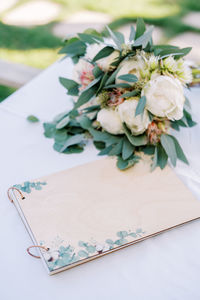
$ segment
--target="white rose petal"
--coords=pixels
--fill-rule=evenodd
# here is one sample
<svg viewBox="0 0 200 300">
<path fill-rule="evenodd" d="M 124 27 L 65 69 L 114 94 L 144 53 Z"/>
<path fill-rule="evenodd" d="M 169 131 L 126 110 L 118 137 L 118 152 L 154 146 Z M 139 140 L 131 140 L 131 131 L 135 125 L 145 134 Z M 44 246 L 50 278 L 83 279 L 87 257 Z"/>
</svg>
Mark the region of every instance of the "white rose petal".
<svg viewBox="0 0 200 300">
<path fill-rule="evenodd" d="M 117 110 L 114 110 L 110 108 L 107 109 L 105 108 L 100 110 L 97 116 L 97 120 L 101 125 L 103 129 L 112 134 L 122 134 L 123 132 L 123 126 L 118 113 Z"/>
<path fill-rule="evenodd" d="M 142 96 L 145 95 L 147 100 L 146 107 L 150 112 L 156 116 L 161 117 L 166 117 L 171 120 L 178 120 L 182 118 L 183 114 L 183 108 L 185 99 L 183 93 L 183 88 L 179 80 L 172 78 L 168 76 L 159 76 L 154 79 L 148 82 L 144 88 L 142 92 Z"/>
<path fill-rule="evenodd" d="M 124 122 L 131 131 L 133 135 L 137 135 L 141 134 L 146 130 L 148 126 L 151 121 L 150 120 L 147 112 L 145 108 L 143 115 L 139 115 L 135 116 L 135 113 L 139 98 L 133 97 L 125 101 L 121 104 L 118 107 L 119 114 L 122 122 Z"/>
</svg>

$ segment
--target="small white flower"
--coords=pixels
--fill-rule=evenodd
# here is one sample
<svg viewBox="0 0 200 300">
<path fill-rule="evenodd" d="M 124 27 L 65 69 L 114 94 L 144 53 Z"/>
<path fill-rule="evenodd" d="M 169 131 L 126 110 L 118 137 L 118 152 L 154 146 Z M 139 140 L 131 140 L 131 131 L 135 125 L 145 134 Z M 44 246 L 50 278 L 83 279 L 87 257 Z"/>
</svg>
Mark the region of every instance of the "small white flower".
<svg viewBox="0 0 200 300">
<path fill-rule="evenodd" d="M 183 93 L 183 88 L 179 80 L 170 78 L 169 76 L 159 76 L 154 79 L 148 82 L 142 91 L 142 95 L 145 95 L 147 100 L 146 103 L 146 107 L 150 112 L 156 116 L 161 117 L 166 117 L 171 120 L 178 120 L 182 118 L 183 114 L 183 108 L 185 99 Z"/>
<path fill-rule="evenodd" d="M 123 132 L 123 126 L 118 113 L 117 109 L 107 108 L 109 109 L 104 108 L 100 110 L 97 116 L 97 120 L 101 125 L 101 127 L 111 134 L 122 134 Z"/>
<path fill-rule="evenodd" d="M 99 244 L 97 244 L 96 247 L 96 251 L 98 252 L 102 252 L 103 250 L 103 245 Z"/>
<path fill-rule="evenodd" d="M 163 67 L 167 69 L 167 71 L 171 72 L 172 73 L 176 72 L 177 70 L 177 63 L 175 59 L 171 56 L 168 57 L 163 60 Z"/>
<path fill-rule="evenodd" d="M 147 128 L 150 122 L 150 120 L 147 112 L 145 108 L 143 115 L 140 114 L 140 115 L 135 116 L 135 113 L 139 98 L 137 97 L 131 97 L 118 106 L 118 109 L 120 117 L 122 122 L 124 122 L 131 131 L 133 135 L 138 135 L 143 133 Z"/>
<path fill-rule="evenodd" d="M 182 59 L 179 59 L 177 62 L 177 76 L 180 81 L 185 84 L 187 83 L 191 83 L 193 78 L 192 76 L 192 72 L 191 69 L 187 63 L 187 62 Z"/>
<path fill-rule="evenodd" d="M 159 64 L 158 61 L 158 57 L 156 57 L 156 56 L 152 54 L 152 56 L 151 54 L 148 60 L 148 67 L 149 67 L 151 71 L 153 71 L 157 69 Z"/>
</svg>

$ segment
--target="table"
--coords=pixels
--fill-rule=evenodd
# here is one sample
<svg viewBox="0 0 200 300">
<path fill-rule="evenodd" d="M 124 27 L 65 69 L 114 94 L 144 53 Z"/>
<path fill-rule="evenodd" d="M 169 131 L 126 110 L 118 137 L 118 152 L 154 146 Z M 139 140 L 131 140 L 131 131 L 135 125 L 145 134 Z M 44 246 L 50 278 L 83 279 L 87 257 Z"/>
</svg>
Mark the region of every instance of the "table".
<svg viewBox="0 0 200 300">
<path fill-rule="evenodd" d="M 53 141 L 45 138 L 43 134 L 42 121 L 51 121 L 55 115 L 70 107 L 70 101 L 65 90 L 58 82 L 58 76 L 69 77 L 72 71 L 72 63 L 68 60 L 57 62 L 11 96 L 7 100 L 0 104 L 0 130 L 1 144 L 0 151 L 1 181 L 0 190 L 1 194 L 0 209 L 0 239 L 1 243 L 0 250 L 1 263 L 0 280 L 0 295 L 2 300 L 21 299 L 38 300 L 45 299 L 74 299 L 100 300 L 125 299 L 151 299 L 155 300 L 188 299 L 196 300 L 200 298 L 200 287 L 199 283 L 200 273 L 200 221 L 196 221 L 112 254 L 53 276 L 48 276 L 40 260 L 35 259 L 26 254 L 26 248 L 32 243 L 15 208 L 7 199 L 6 190 L 11 185 L 35 178 L 93 160 L 97 159 L 97 151 L 90 144 L 82 154 L 65 155 L 55 152 L 52 148 Z M 190 129 L 183 129 L 179 135 L 179 140 L 190 162 L 190 168 L 179 162 L 176 170 L 177 174 L 200 200 L 200 161 L 199 157 L 200 141 L 200 125 Z M 200 109 L 199 88 L 194 88 L 186 94 L 192 102 L 195 118 L 200 123 Z M 25 118 L 31 114 L 35 115 L 40 119 L 40 123 L 29 123 Z"/>
</svg>

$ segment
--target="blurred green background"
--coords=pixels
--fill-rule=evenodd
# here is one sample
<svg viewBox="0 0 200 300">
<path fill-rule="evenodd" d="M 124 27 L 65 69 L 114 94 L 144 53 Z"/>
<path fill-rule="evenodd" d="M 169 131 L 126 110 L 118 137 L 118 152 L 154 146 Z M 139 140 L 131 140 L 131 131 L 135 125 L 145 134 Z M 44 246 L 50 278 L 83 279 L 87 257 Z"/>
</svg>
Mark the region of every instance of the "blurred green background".
<svg viewBox="0 0 200 300">
<path fill-rule="evenodd" d="M 176 42 L 176 36 L 179 43 L 185 42 L 192 43 L 194 42 L 199 43 L 198 37 L 200 36 L 200 0 L 100 0 L 96 1 L 92 0 L 9 0 L 0 0 L 0 60 L 2 60 L 29 66 L 39 70 L 47 67 L 55 61 L 58 57 L 57 52 L 62 43 L 62 38 L 68 34 L 73 34 L 84 26 L 93 27 L 93 22 L 97 29 L 103 28 L 106 22 L 114 29 L 124 28 L 125 24 L 134 23 L 138 16 L 143 17 L 147 23 L 156 25 L 158 29 L 156 33 L 159 37 L 158 41 L 163 43 L 172 41 Z M 0 102 L 13 92 L 16 88 L 6 86 L 0 82 Z M 3 77 L 4 70 L 0 64 L 0 72 Z M 188 46 L 194 46 L 189 44 Z"/>
</svg>

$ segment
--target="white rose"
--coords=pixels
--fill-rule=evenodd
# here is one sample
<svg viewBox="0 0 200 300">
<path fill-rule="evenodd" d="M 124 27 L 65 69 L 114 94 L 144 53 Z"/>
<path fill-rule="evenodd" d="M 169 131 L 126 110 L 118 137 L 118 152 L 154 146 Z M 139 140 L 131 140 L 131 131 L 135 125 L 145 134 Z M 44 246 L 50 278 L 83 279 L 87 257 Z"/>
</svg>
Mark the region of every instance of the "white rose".
<svg viewBox="0 0 200 300">
<path fill-rule="evenodd" d="M 112 134 L 122 134 L 123 132 L 123 126 L 118 113 L 117 110 L 114 110 L 110 108 L 106 109 L 107 108 L 104 108 L 100 110 L 97 116 L 97 120 L 101 125 L 103 129 Z"/>
<path fill-rule="evenodd" d="M 119 57 L 119 51 L 115 50 L 110 54 L 110 55 L 104 58 L 98 60 L 97 63 L 100 68 L 104 71 L 109 71 L 116 68 L 110 65 Z M 97 55 L 99 51 L 103 49 L 106 45 L 102 43 L 98 44 L 94 44 L 88 45 L 85 56 L 85 58 L 91 60 Z"/>
<path fill-rule="evenodd" d="M 171 120 L 178 120 L 182 118 L 183 114 L 183 108 L 185 99 L 183 93 L 183 88 L 179 80 L 172 78 L 168 76 L 159 76 L 154 79 L 148 82 L 142 91 L 142 96 L 145 95 L 147 100 L 146 103 L 146 107 L 150 112 L 156 116 L 161 117 L 166 117 Z"/>
<path fill-rule="evenodd" d="M 137 97 L 131 97 L 118 106 L 118 109 L 120 117 L 122 122 L 124 122 L 131 131 L 133 135 L 139 135 L 143 133 L 147 128 L 148 126 L 151 121 L 150 120 L 147 112 L 145 108 L 143 115 L 140 114 L 140 115 L 135 116 L 135 113 L 139 98 Z"/>
<path fill-rule="evenodd" d="M 135 75 L 138 79 L 139 81 L 141 78 L 141 70 L 145 68 L 145 63 L 142 58 L 139 59 L 135 58 L 130 58 L 130 59 L 122 61 L 119 66 L 119 68 L 120 68 L 116 78 L 116 84 L 123 83 L 127 83 L 125 82 L 127 81 L 122 80 L 118 78 L 119 76 L 127 74 L 131 74 Z M 127 82 L 128 83 L 130 83 L 131 82 Z"/>
</svg>

